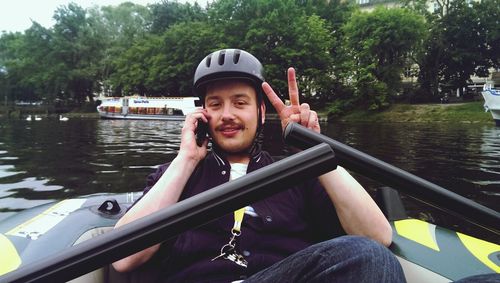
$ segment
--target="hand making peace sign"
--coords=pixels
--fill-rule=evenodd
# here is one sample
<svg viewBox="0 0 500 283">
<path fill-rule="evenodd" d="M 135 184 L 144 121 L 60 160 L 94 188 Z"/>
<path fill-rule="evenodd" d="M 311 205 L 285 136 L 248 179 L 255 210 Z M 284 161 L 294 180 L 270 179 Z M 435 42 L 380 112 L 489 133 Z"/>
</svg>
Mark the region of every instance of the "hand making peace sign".
<svg viewBox="0 0 500 283">
<path fill-rule="evenodd" d="M 310 110 L 310 106 L 306 103 L 299 104 L 299 95 L 294 68 L 289 68 L 287 72 L 288 80 L 289 98 L 292 105 L 286 106 L 276 94 L 268 83 L 263 82 L 262 87 L 267 96 L 279 115 L 283 130 L 290 121 L 298 123 L 320 134 L 320 127 L 317 114 L 315 111 Z"/>
</svg>

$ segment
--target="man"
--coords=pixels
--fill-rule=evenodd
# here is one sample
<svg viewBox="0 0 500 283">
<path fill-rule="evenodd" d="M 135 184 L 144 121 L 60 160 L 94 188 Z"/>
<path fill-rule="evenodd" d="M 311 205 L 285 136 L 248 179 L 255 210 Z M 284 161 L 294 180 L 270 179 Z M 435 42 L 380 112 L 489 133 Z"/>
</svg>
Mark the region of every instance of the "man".
<svg viewBox="0 0 500 283">
<path fill-rule="evenodd" d="M 401 268 L 390 252 L 384 247 L 391 243 L 392 232 L 389 223 L 368 194 L 356 180 L 343 168 L 339 167 L 315 180 L 307 181 L 261 201 L 249 205 L 243 209 L 185 233 L 173 240 L 149 248 L 114 263 L 114 267 L 119 271 L 129 271 L 144 264 L 156 254 L 160 254 L 163 274 L 161 278 L 164 282 L 229 282 L 241 280 L 248 282 L 399 282 L 404 281 Z M 278 113 L 283 127 L 290 121 L 299 123 L 315 131 L 320 132 L 317 114 L 306 104 L 299 104 L 298 91 L 294 68 L 288 69 L 288 78 L 290 106 L 285 106 L 263 77 L 262 64 L 252 55 L 242 50 L 228 49 L 214 52 L 201 61 L 195 73 L 194 87 L 204 104 L 204 108 L 186 117 L 182 133 L 180 149 L 176 158 L 169 164 L 160 167 L 156 174 L 150 175 L 144 196 L 116 223 L 119 227 L 165 207 L 270 164 L 274 161 L 267 152 L 261 150 L 261 137 L 266 109 L 263 97 L 265 93 Z M 212 152 L 207 151 L 208 139 L 203 140 L 200 147 L 195 140 L 198 123 L 207 123 L 212 143 Z"/>
</svg>

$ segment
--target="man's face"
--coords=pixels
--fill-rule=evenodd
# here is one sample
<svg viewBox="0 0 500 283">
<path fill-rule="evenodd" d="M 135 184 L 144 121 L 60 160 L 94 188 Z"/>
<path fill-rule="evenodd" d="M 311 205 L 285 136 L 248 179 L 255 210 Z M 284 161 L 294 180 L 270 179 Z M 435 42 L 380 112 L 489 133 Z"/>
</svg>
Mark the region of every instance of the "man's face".
<svg viewBox="0 0 500 283">
<path fill-rule="evenodd" d="M 211 136 L 221 149 L 229 153 L 240 153 L 248 149 L 252 144 L 256 134 L 258 117 L 256 91 L 250 83 L 244 81 L 232 80 L 225 80 L 210 84 L 207 88 L 205 100 L 205 107 L 210 116 L 209 125 Z"/>
</svg>

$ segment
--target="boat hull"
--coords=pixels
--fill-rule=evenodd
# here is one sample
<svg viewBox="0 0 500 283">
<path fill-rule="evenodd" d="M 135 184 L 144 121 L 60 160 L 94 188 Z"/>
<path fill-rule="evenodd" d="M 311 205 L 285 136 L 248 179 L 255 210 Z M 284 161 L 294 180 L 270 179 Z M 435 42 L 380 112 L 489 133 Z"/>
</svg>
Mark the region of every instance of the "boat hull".
<svg viewBox="0 0 500 283">
<path fill-rule="evenodd" d="M 498 90 L 492 89 L 489 89 L 482 91 L 482 95 L 485 102 L 484 105 L 485 110 L 490 112 L 494 121 L 495 121 L 496 126 L 500 126 L 500 91 Z"/>
<path fill-rule="evenodd" d="M 500 262 L 496 256 L 500 251 L 500 245 L 492 243 L 457 232 L 446 229 L 418 219 L 405 219 L 391 222 L 393 229 L 393 242 L 390 248 L 402 265 L 408 282 L 448 282 L 476 275 L 500 272 Z"/>
<path fill-rule="evenodd" d="M 141 194 L 140 192 L 117 195 L 99 195 L 73 199 L 47 204 L 21 212 L 0 222 L 0 263 L 0 276 L 27 264 L 34 263 L 74 245 L 112 230 L 115 224 L 128 208 Z M 500 273 L 500 263 L 497 256 L 500 252 L 500 245 L 465 235 L 416 219 L 404 219 L 390 222 L 393 228 L 393 242 L 390 249 L 401 263 L 406 276 L 407 282 L 448 282 L 479 274 Z M 108 276 L 109 266 L 77 278 L 78 282 L 88 282 L 91 277 L 93 282 L 105 282 Z M 107 212 L 98 208 L 107 207 L 112 199 L 116 199 L 119 206 L 118 210 Z"/>
<path fill-rule="evenodd" d="M 102 194 L 79 198 L 69 199 L 42 205 L 25 210 L 5 219 L 0 222 L 0 264 L 0 276 L 4 274 L 17 269 L 22 266 L 42 260 L 46 257 L 61 251 L 87 239 L 111 230 L 120 217 L 124 214 L 133 201 L 139 197 L 142 193 L 125 193 L 127 194 L 110 195 Z M 115 210 L 111 212 L 98 209 L 104 204 L 108 207 L 108 201 L 116 200 Z"/>
<path fill-rule="evenodd" d="M 147 115 L 129 114 L 125 115 L 114 113 L 99 113 L 100 117 L 103 119 L 111 119 L 132 120 L 157 120 L 178 121 L 184 121 L 186 116 L 182 115 Z"/>
<path fill-rule="evenodd" d="M 102 100 L 100 105 L 96 108 L 101 118 L 106 119 L 139 120 L 152 120 L 183 121 L 187 115 L 195 111 L 200 108 L 199 98 L 195 97 L 174 97 L 160 98 L 138 97 L 120 97 L 116 98 L 107 98 Z"/>
</svg>

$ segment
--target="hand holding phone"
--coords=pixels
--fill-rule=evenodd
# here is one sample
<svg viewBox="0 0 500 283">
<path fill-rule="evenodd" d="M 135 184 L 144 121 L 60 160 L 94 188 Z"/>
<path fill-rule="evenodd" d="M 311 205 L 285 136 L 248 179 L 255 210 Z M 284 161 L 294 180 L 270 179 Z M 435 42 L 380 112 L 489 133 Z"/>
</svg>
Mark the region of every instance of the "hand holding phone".
<svg viewBox="0 0 500 283">
<path fill-rule="evenodd" d="M 203 121 L 202 119 L 198 119 L 196 131 L 196 142 L 199 147 L 201 147 L 207 136 L 208 132 L 208 124 Z"/>
</svg>

